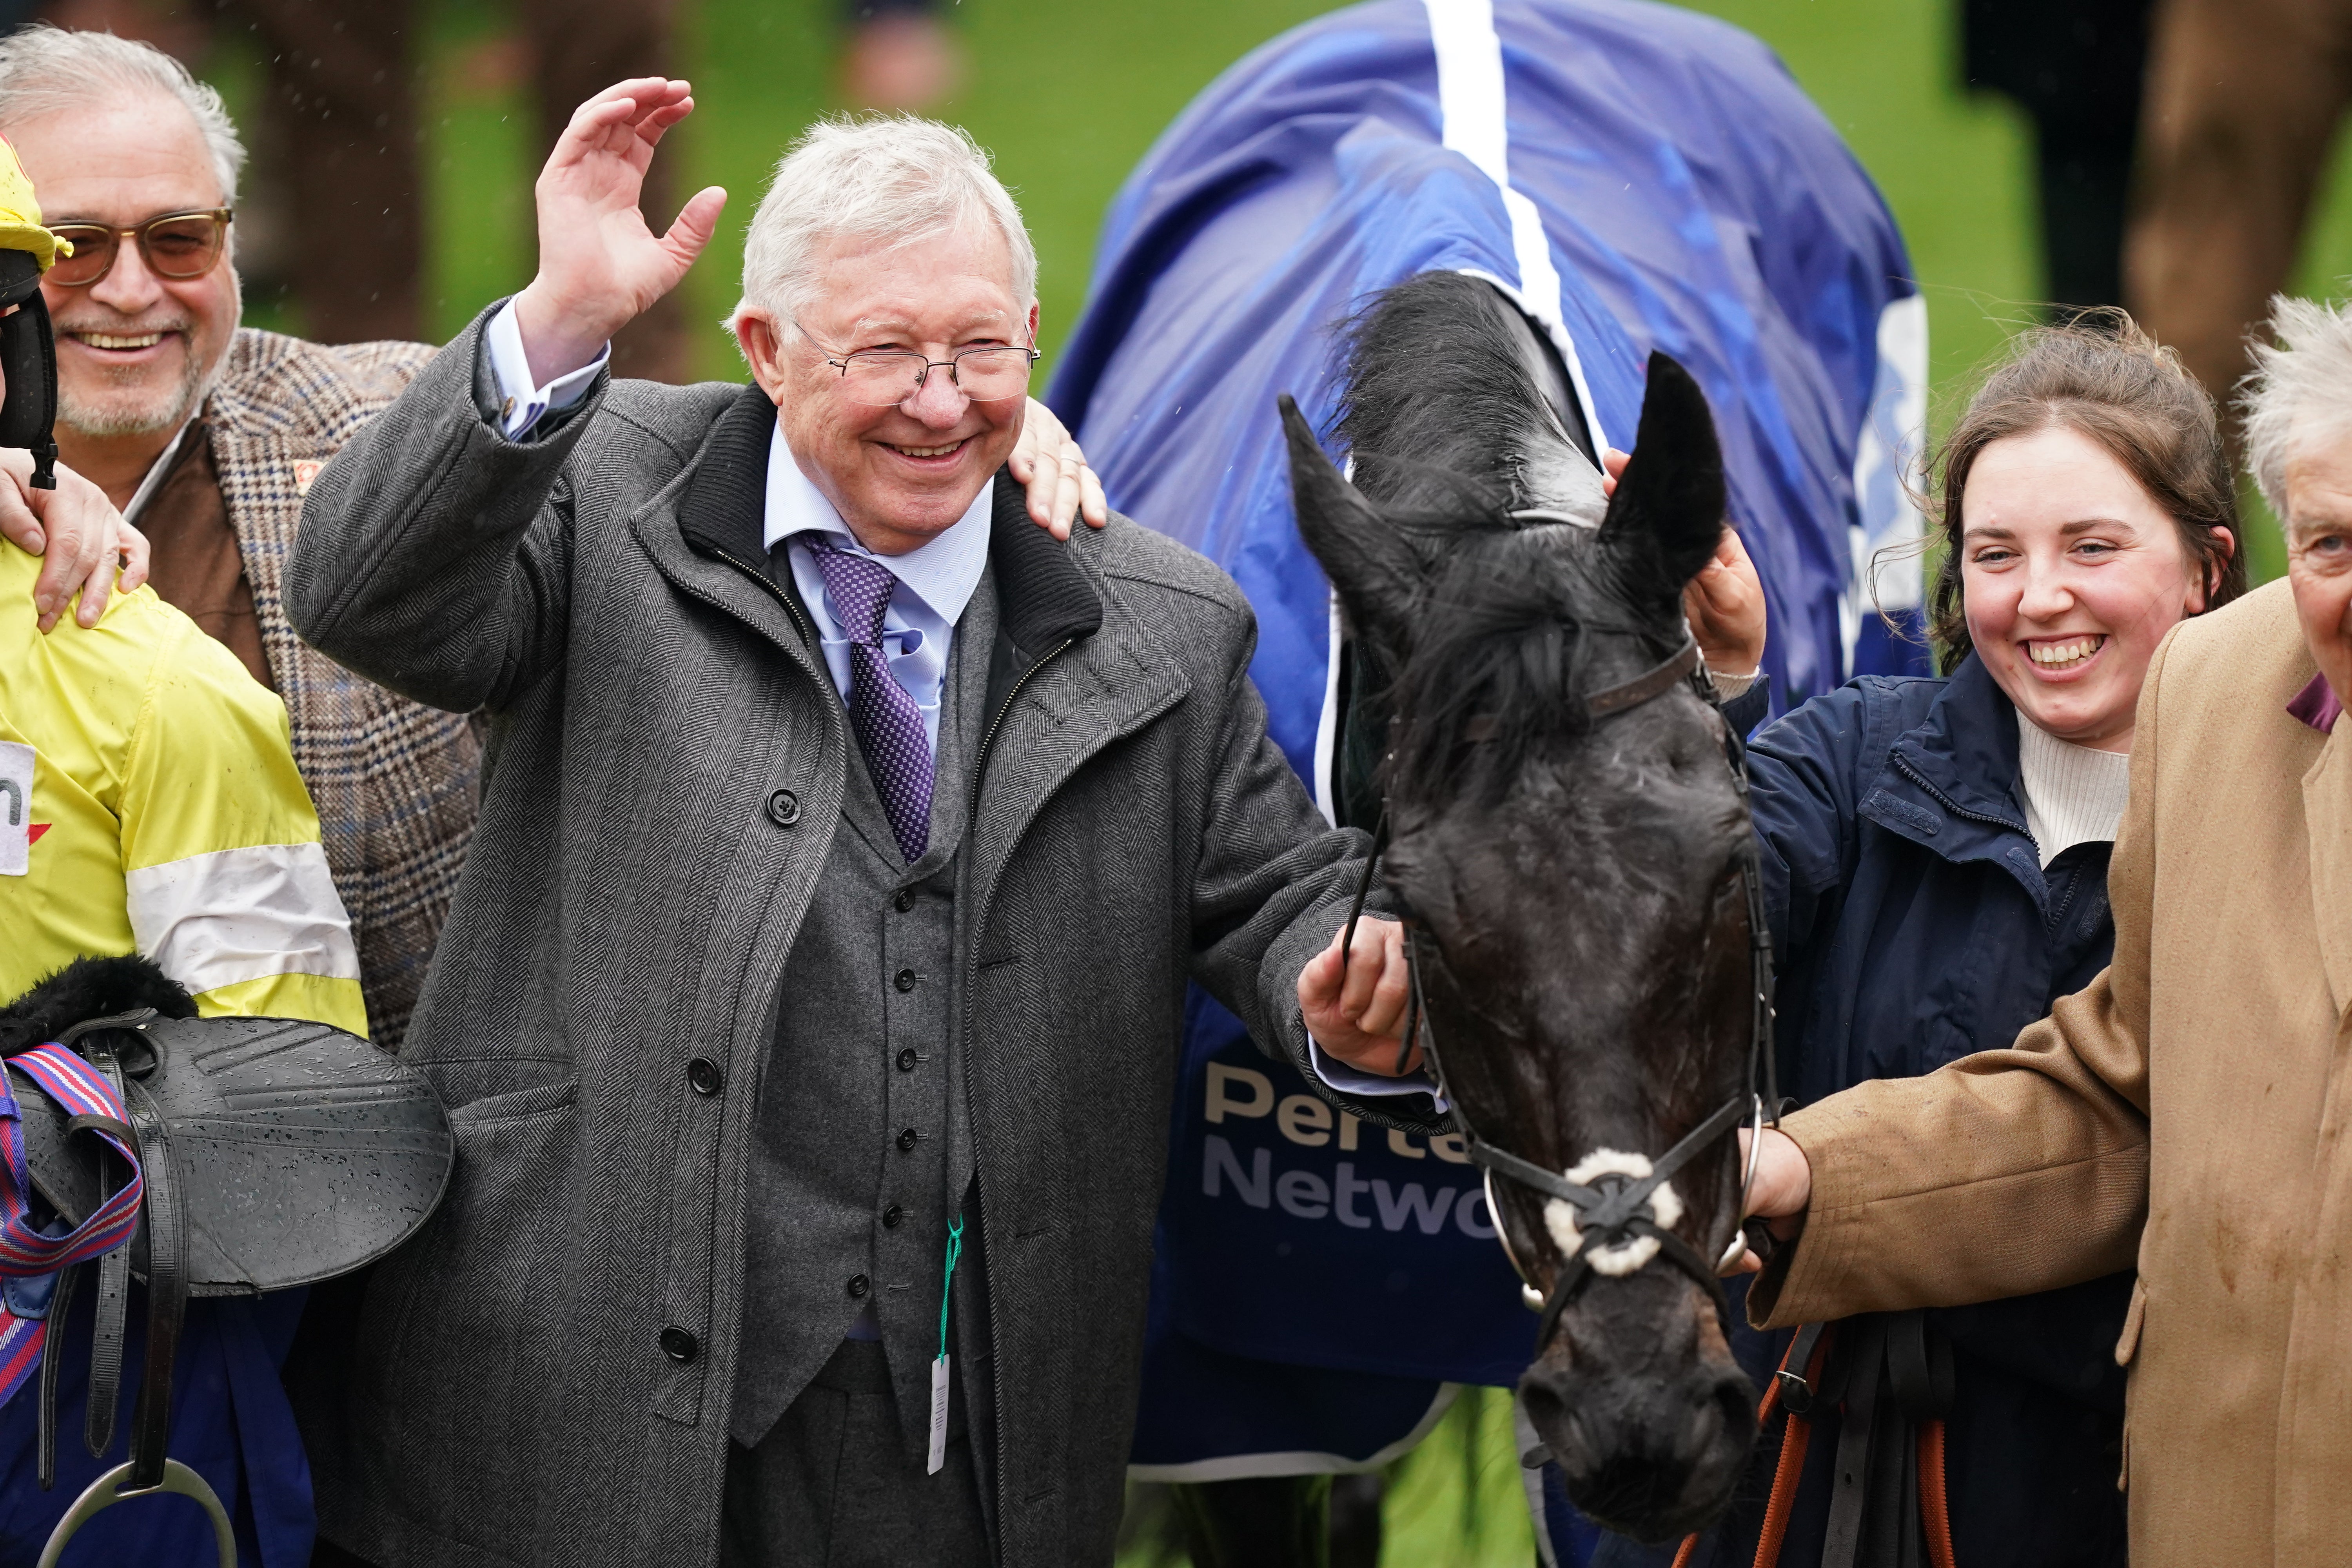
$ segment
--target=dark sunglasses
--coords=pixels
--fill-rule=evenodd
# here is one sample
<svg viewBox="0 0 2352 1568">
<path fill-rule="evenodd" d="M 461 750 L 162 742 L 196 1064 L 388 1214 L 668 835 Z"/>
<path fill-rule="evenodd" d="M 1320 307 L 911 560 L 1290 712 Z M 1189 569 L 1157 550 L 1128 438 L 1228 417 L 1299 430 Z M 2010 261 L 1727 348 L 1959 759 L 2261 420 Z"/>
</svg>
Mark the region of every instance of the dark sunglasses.
<svg viewBox="0 0 2352 1568">
<path fill-rule="evenodd" d="M 67 223 L 51 226 L 51 232 L 73 246 L 70 257 L 60 253 L 45 279 L 64 288 L 90 286 L 107 276 L 115 263 L 122 237 L 134 237 L 147 268 L 161 279 L 183 280 L 202 277 L 216 267 L 224 253 L 232 210 L 225 208 L 160 215 L 135 227 L 119 229 L 98 224 Z"/>
</svg>

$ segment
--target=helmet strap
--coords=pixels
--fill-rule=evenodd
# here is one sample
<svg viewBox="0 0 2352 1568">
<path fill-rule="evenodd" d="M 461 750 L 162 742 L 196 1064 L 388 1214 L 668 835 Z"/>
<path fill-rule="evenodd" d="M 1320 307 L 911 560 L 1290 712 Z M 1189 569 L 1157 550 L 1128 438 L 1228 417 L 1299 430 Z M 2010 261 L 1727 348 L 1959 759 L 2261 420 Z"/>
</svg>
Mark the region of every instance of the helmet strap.
<svg viewBox="0 0 2352 1568">
<path fill-rule="evenodd" d="M 0 373 L 5 373 L 5 400 L 0 400 L 0 447 L 27 448 L 35 459 L 34 488 L 55 489 L 54 468 L 58 455 L 54 429 L 58 401 L 58 369 L 52 325 L 42 294 L 36 289 L 16 311 L 0 321 Z"/>
</svg>

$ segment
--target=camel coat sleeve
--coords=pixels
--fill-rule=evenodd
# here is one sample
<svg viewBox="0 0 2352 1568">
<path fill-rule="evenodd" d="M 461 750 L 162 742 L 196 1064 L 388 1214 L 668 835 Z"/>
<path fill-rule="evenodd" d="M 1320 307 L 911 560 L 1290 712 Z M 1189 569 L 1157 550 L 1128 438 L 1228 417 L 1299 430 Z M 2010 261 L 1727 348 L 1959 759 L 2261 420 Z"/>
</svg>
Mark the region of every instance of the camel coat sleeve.
<svg viewBox="0 0 2352 1568">
<path fill-rule="evenodd" d="M 1791 1114 L 1783 1124 L 1812 1165 L 1812 1195 L 1805 1230 L 1793 1247 L 1784 1247 L 1749 1292 L 1748 1315 L 1761 1328 L 1838 1319 L 1856 1312 L 1958 1305 L 2050 1289 L 2132 1268 L 2147 1204 L 2148 953 L 2153 883 L 2158 690 L 2171 642 L 2153 660 L 2137 714 L 2130 804 L 2112 858 L 2108 886 L 2117 932 L 2113 963 L 2084 991 L 2058 1001 L 2052 1016 L 2029 1026 L 2010 1049 L 1979 1053 L 1922 1078 L 1869 1081 Z"/>
</svg>

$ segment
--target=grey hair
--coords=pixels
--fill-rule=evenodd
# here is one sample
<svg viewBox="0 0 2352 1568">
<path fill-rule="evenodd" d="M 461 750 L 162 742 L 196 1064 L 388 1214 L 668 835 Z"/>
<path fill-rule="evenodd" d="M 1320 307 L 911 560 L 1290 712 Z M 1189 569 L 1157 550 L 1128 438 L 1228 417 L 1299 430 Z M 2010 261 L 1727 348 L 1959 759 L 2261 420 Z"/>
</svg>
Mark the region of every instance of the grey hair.
<svg viewBox="0 0 2352 1568">
<path fill-rule="evenodd" d="M 824 120 L 810 127 L 785 153 L 747 230 L 741 296 L 734 317 L 754 309 L 785 321 L 804 306 L 813 287 L 815 252 L 826 239 L 850 237 L 896 247 L 962 226 L 982 216 L 992 220 L 1008 245 L 1013 295 L 1024 306 L 1034 297 L 1036 253 L 1013 197 L 991 170 L 991 156 L 965 131 L 905 114 Z"/>
<path fill-rule="evenodd" d="M 117 100 L 127 93 L 153 92 L 173 100 L 189 112 L 204 140 L 226 203 L 233 205 L 247 152 L 216 89 L 196 79 L 180 61 L 151 45 L 104 32 L 69 30 L 37 23 L 0 37 L 0 127 L 30 121 L 63 110 L 85 108 L 93 100 Z"/>
<path fill-rule="evenodd" d="M 2243 420 L 2247 466 L 2267 502 L 2284 524 L 2287 518 L 2284 475 L 2298 445 L 2316 435 L 2338 435 L 2352 426 L 2352 303 L 2332 304 L 2280 295 L 2273 297 L 2264 341 L 2253 344 L 2255 372 L 2244 382 L 2237 400 Z"/>
</svg>

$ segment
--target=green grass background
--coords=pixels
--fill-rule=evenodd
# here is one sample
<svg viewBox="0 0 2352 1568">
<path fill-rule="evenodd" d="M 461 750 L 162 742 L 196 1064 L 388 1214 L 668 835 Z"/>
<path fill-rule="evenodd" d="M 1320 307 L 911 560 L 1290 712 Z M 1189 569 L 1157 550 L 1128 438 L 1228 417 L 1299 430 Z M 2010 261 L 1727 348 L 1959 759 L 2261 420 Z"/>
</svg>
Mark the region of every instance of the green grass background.
<svg viewBox="0 0 2352 1568">
<path fill-rule="evenodd" d="M 2008 333 L 2032 320 L 2040 292 L 2025 121 L 2004 100 L 1966 94 L 1958 84 L 1956 7 L 1948 0 L 1712 0 L 1698 6 L 1751 30 L 1773 46 L 1874 174 L 1900 221 L 1929 302 L 1936 418 L 1940 422 Z M 1168 121 L 1202 87 L 1247 49 L 1331 5 L 1314 0 L 970 0 L 951 11 L 972 66 L 965 89 L 942 110 L 992 149 L 1027 213 L 1040 252 L 1044 346 L 1051 354 L 1081 309 L 1100 216 L 1120 180 Z M 695 368 L 707 376 L 740 374 L 730 342 L 716 325 L 736 299 L 743 226 L 778 151 L 813 117 L 838 107 L 832 67 L 842 7 L 834 0 L 683 0 L 687 36 L 681 55 L 701 107 L 664 152 L 680 162 L 680 192 L 716 183 L 731 193 L 720 235 L 685 285 L 690 311 L 703 325 Z M 429 331 L 448 336 L 486 301 L 527 281 L 531 265 L 530 179 L 541 155 L 523 88 L 497 89 L 467 62 L 510 27 L 499 0 L 435 0 L 426 40 Z M 2352 173 L 2340 156 L 2322 192 L 2293 287 L 2302 292 L 2333 293 L 2352 268 Z M 232 37 L 214 65 L 234 103 L 245 100 L 257 73 Z M 2251 529 L 2259 575 L 2279 569 L 2274 536 Z M 299 330 L 299 321 L 262 302 L 255 319 Z"/>
<path fill-rule="evenodd" d="M 1948 394 L 2031 314 L 2040 289 L 2024 121 L 2000 99 L 1966 95 L 1957 84 L 1955 9 L 1944 0 L 1719 0 L 1699 6 L 1756 33 L 1774 47 L 1872 171 L 1898 216 L 1929 300 L 1936 384 Z M 1331 5 L 1308 0 L 970 0 L 951 12 L 972 63 L 967 88 L 942 110 L 992 147 L 1028 215 L 1041 253 L 1045 346 L 1055 346 L 1081 307 L 1097 226 L 1109 195 L 1155 135 L 1196 91 L 1247 49 Z M 685 59 L 701 107 L 665 152 L 682 163 L 681 190 L 718 183 L 731 193 L 723 231 L 687 284 L 697 318 L 714 323 L 734 301 L 743 224 L 777 152 L 814 116 L 840 107 L 832 88 L 837 7 L 822 0 L 687 0 Z M 469 86 L 466 58 L 509 29 L 507 11 L 494 0 L 437 0 L 426 47 L 431 327 L 451 333 L 484 301 L 527 280 L 532 263 L 529 182 L 541 154 L 522 91 Z M 2339 174 L 2327 183 L 2294 283 L 2300 291 L 2328 292 L 2352 268 L 2352 184 Z M 714 324 L 704 337 L 698 369 L 715 376 L 737 373 L 731 348 Z M 250 79 L 249 62 L 231 57 L 218 63 L 236 100 Z"/>
<path fill-rule="evenodd" d="M 1901 223 L 1929 304 L 1936 418 L 1942 419 L 2009 333 L 2032 319 L 2040 289 L 2026 123 L 2004 100 L 1968 96 L 1957 83 L 1955 7 L 1947 0 L 1716 0 L 1701 6 L 1759 35 L 1775 47 L 1875 176 Z M 952 12 L 972 66 L 966 89 L 942 110 L 991 147 L 1025 209 L 1040 251 L 1044 343 L 1050 356 L 1082 307 L 1098 222 L 1115 188 L 1157 133 L 1195 92 L 1247 49 L 1330 5 L 1305 0 L 971 0 Z M 824 0 L 686 0 L 686 65 L 701 107 L 664 152 L 683 163 L 680 193 L 715 183 L 731 193 L 720 236 L 686 284 L 701 374 L 740 376 L 732 345 L 716 324 L 736 299 L 743 225 L 776 154 L 812 117 L 836 107 L 832 62 L 840 7 Z M 467 68 L 510 27 L 497 0 L 436 0 L 427 39 L 430 331 L 446 337 L 488 300 L 521 286 L 532 268 L 530 182 L 542 153 L 522 89 L 484 85 L 498 74 Z M 1532 1562 L 1505 1398 L 1465 1398 L 1433 1437 L 1391 1479 L 1386 1562 L 1423 1568 Z M 2335 293 L 2352 267 L 2352 184 L 2339 149 L 2292 286 L 2301 292 Z M 230 37 L 211 68 L 235 103 L 250 101 L 257 65 Z M 2275 534 L 2260 525 L 2248 531 L 2260 576 L 2279 570 Z M 1122 1557 L 1127 1568 L 1166 1560 L 1140 1542 Z M 263 304 L 256 318 L 298 329 L 300 322 Z"/>
</svg>

